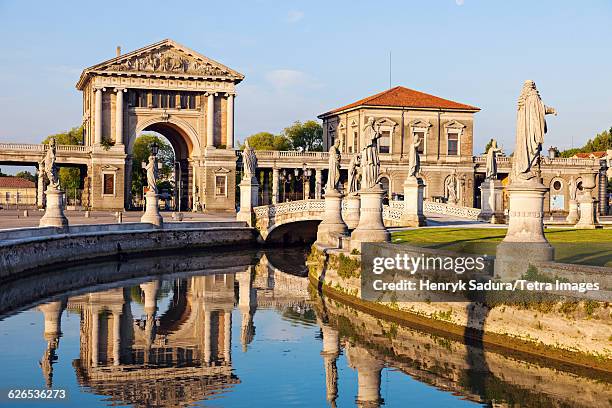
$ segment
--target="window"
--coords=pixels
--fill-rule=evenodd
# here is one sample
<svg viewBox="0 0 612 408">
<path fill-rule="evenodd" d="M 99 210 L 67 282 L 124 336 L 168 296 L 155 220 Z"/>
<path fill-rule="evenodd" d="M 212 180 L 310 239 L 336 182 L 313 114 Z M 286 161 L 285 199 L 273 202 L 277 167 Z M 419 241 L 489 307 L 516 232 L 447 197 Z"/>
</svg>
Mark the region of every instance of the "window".
<svg viewBox="0 0 612 408">
<path fill-rule="evenodd" d="M 114 190 L 115 185 L 114 178 L 114 174 L 110 173 L 104 173 L 103 176 L 103 194 L 106 195 L 114 195 L 115 191 Z"/>
<path fill-rule="evenodd" d="M 5 199 L 6 203 L 10 202 L 11 195 L 10 192 L 6 192 L 5 195 Z"/>
<path fill-rule="evenodd" d="M 169 106 L 169 96 L 168 92 L 160 92 L 159 99 L 160 97 L 160 102 L 159 106 L 162 108 L 168 108 Z"/>
<path fill-rule="evenodd" d="M 459 154 L 459 134 L 457 133 L 449 132 L 448 135 L 448 155 L 453 156 L 458 156 Z"/>
<path fill-rule="evenodd" d="M 215 196 L 222 197 L 228 196 L 227 195 L 227 176 L 225 175 L 216 175 L 215 178 Z"/>
<path fill-rule="evenodd" d="M 15 195 L 16 201 L 16 203 L 19 204 L 20 202 L 20 192 L 16 192 L 16 197 Z"/>
<path fill-rule="evenodd" d="M 418 153 L 422 154 L 424 153 L 425 145 L 425 132 L 421 131 L 417 131 L 419 132 L 413 132 L 413 136 L 415 139 L 417 135 L 419 137 L 421 141 L 420 145 L 417 150 L 418 150 Z"/>
<path fill-rule="evenodd" d="M 557 181 L 554 181 L 553 185 L 553 189 L 557 191 L 561 190 L 562 186 L 562 184 L 559 180 L 555 180 Z"/>
<path fill-rule="evenodd" d="M 390 142 L 391 138 L 390 136 L 391 132 L 389 131 L 381 131 L 381 136 L 379 140 L 378 141 L 378 145 L 379 153 L 390 153 Z"/>
<path fill-rule="evenodd" d="M 358 133 L 359 132 L 355 131 L 353 133 L 353 138 L 352 142 L 351 151 L 352 152 L 354 153 L 358 151 Z"/>
</svg>

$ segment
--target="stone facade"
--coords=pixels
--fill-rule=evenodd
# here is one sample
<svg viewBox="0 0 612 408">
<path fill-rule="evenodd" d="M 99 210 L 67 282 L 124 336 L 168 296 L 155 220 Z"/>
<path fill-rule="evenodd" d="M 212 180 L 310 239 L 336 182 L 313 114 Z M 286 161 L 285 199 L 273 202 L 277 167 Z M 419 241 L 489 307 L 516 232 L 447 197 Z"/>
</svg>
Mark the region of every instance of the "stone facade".
<svg viewBox="0 0 612 408">
<path fill-rule="evenodd" d="M 217 210 L 235 211 L 233 191 L 235 183 L 236 162 L 233 131 L 235 86 L 243 79 L 243 75 L 171 40 L 165 40 L 101 63 L 84 70 L 76 86 L 83 94 L 84 145 L 92 148 L 92 160 L 87 172 L 91 187 L 89 197 L 92 209 L 116 209 L 129 208 L 132 202 L 131 183 L 132 154 L 136 138 L 144 131 L 159 132 L 168 139 L 174 148 L 178 179 L 181 184 L 181 210 L 193 209 L 196 203 L 206 210 Z"/>
</svg>

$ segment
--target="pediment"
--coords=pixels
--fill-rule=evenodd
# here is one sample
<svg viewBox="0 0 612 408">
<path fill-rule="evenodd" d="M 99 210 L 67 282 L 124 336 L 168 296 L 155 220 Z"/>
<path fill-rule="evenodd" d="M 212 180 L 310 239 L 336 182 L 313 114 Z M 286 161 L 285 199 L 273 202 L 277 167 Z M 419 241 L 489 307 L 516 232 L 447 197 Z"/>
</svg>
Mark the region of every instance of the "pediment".
<svg viewBox="0 0 612 408">
<path fill-rule="evenodd" d="M 231 172 L 232 171 L 226 168 L 221 167 L 217 169 L 216 169 L 214 173 L 217 174 L 226 174 Z"/>
<path fill-rule="evenodd" d="M 409 125 L 414 128 L 428 128 L 432 126 L 432 125 L 429 121 L 418 119 L 417 119 L 410 122 Z"/>
<path fill-rule="evenodd" d="M 178 44 L 171 40 L 166 40 L 120 56 L 96 65 L 85 70 L 87 72 L 117 72 L 124 73 L 190 76 L 196 76 L 226 78 L 238 81 L 244 79 L 243 75 L 209 58 Z"/>
<path fill-rule="evenodd" d="M 394 121 L 388 118 L 383 118 L 379 119 L 375 122 L 377 126 L 387 126 L 392 127 L 394 128 L 398 124 Z"/>
<path fill-rule="evenodd" d="M 444 124 L 445 129 L 446 128 L 449 128 L 462 129 L 466 127 L 464 124 L 455 120 L 451 120 L 451 121 Z"/>
<path fill-rule="evenodd" d="M 106 165 L 102 165 L 101 168 L 102 171 L 112 172 L 116 172 L 120 169 L 119 168 L 111 165 L 105 164 Z"/>
</svg>

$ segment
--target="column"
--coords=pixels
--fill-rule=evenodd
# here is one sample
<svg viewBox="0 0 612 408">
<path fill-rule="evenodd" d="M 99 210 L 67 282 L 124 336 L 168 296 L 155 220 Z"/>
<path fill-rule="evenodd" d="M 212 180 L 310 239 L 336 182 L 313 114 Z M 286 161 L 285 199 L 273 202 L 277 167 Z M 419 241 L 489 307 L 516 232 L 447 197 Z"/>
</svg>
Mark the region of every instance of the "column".
<svg viewBox="0 0 612 408">
<path fill-rule="evenodd" d="M 214 147 L 214 93 L 208 93 L 207 98 L 207 117 L 206 115 L 207 123 L 207 144 L 206 142 L 207 147 Z"/>
<path fill-rule="evenodd" d="M 196 212 L 198 211 L 199 199 L 196 199 L 196 197 L 199 193 L 199 190 L 197 193 L 196 188 L 197 184 L 196 175 L 196 166 L 195 162 L 196 161 L 192 162 L 192 190 L 191 188 L 192 194 L 192 212 Z"/>
<path fill-rule="evenodd" d="M 113 311 L 112 316 L 113 314 L 113 364 L 116 366 L 120 365 L 120 341 L 121 343 L 120 333 L 121 313 L 117 311 Z"/>
<path fill-rule="evenodd" d="M 211 323 L 212 317 L 212 313 L 209 309 L 205 310 L 204 334 L 204 359 L 206 364 L 210 364 L 211 360 L 212 350 L 211 340 L 212 342 L 211 336 L 211 332 L 212 328 Z"/>
<path fill-rule="evenodd" d="M 115 144 L 122 145 L 123 143 L 123 121 L 124 117 L 123 106 L 123 94 L 126 90 L 122 88 L 116 88 L 116 98 L 115 121 Z"/>
<path fill-rule="evenodd" d="M 102 142 L 102 92 L 105 91 L 105 88 L 97 88 L 95 91 L 95 112 L 94 123 L 95 127 L 94 128 L 94 144 L 99 146 Z"/>
<path fill-rule="evenodd" d="M 44 161 L 40 161 L 38 166 L 37 179 L 37 207 L 39 208 L 43 208 L 44 206 Z"/>
<path fill-rule="evenodd" d="M 226 117 L 227 121 L 226 128 L 227 135 L 226 148 L 229 149 L 233 149 L 234 145 L 234 99 L 235 95 L 230 93 L 227 98 L 227 108 L 226 106 L 227 113 Z"/>
<path fill-rule="evenodd" d="M 98 357 L 99 335 L 99 323 L 98 308 L 93 306 L 91 308 L 91 318 L 92 316 L 91 325 L 91 361 L 92 367 L 97 367 L 98 363 Z"/>
<path fill-rule="evenodd" d="M 279 169 L 277 168 L 273 168 L 272 171 L 273 176 L 272 185 L 272 204 L 277 204 L 279 201 Z"/>
<path fill-rule="evenodd" d="M 322 170 L 320 169 L 316 169 L 315 172 L 315 199 L 321 199 L 322 195 Z"/>
<path fill-rule="evenodd" d="M 230 366 L 231 360 L 231 326 L 232 322 L 231 315 L 231 310 L 224 310 L 224 359 L 226 364 Z"/>
</svg>

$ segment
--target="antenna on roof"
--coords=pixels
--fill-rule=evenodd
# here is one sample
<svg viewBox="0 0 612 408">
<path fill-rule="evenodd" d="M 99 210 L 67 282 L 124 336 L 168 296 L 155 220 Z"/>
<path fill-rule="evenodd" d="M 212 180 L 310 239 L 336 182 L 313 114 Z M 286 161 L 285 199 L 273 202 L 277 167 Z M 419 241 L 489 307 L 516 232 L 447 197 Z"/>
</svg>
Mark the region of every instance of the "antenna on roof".
<svg viewBox="0 0 612 408">
<path fill-rule="evenodd" d="M 389 51 L 389 89 L 391 89 L 392 85 L 392 53 L 393 52 Z"/>
<path fill-rule="evenodd" d="M 121 46 L 117 46 L 116 49 L 116 57 L 119 57 L 121 54 Z"/>
</svg>

